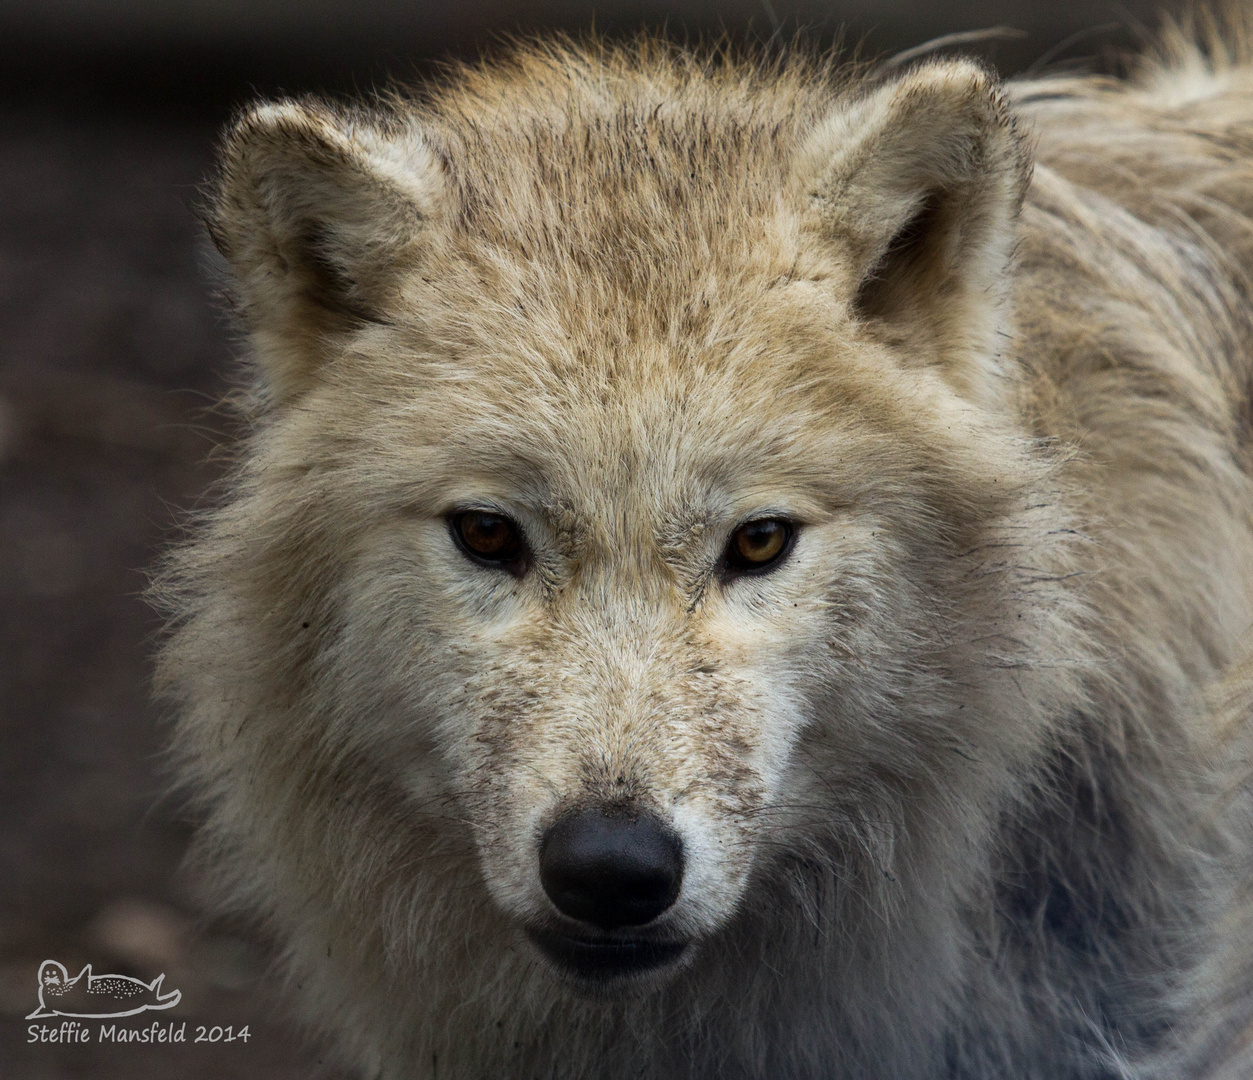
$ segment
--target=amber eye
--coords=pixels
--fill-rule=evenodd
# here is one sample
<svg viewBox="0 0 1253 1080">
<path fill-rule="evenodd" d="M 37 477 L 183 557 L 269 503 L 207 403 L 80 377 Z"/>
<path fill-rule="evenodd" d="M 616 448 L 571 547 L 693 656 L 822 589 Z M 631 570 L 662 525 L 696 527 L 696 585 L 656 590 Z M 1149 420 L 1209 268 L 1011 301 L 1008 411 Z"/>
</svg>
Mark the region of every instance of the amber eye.
<svg viewBox="0 0 1253 1080">
<path fill-rule="evenodd" d="M 473 510 L 456 513 L 449 520 L 454 538 L 463 552 L 476 561 L 518 572 L 525 561 L 526 550 L 518 526 L 506 516 L 490 512 Z"/>
<path fill-rule="evenodd" d="M 732 533 L 724 558 L 726 566 L 732 571 L 741 573 L 766 571 L 780 564 L 790 549 L 795 529 L 790 522 L 780 519 L 769 518 L 750 521 L 742 525 Z"/>
</svg>

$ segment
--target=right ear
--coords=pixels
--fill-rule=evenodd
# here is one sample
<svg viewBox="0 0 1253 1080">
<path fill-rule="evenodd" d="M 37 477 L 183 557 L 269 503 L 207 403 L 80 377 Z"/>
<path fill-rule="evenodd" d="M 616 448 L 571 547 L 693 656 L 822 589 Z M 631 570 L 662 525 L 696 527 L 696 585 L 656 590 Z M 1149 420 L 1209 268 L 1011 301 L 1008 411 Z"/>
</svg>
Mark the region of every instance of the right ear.
<svg viewBox="0 0 1253 1080">
<path fill-rule="evenodd" d="M 405 270 L 420 258 L 431 218 L 438 212 L 446 184 L 442 164 L 421 133 L 405 121 L 364 113 L 339 113 L 317 103 L 287 101 L 249 109 L 228 132 L 221 157 L 221 173 L 208 221 L 212 240 L 231 266 L 237 285 L 237 297 L 275 401 L 291 400 L 313 383 L 334 336 L 381 317 Z"/>
<path fill-rule="evenodd" d="M 897 345 L 914 364 L 935 366 L 957 391 L 971 400 L 998 401 L 1007 384 L 1000 371 L 1000 340 L 1012 279 L 1008 269 L 1018 236 L 1016 221 L 1031 174 L 1031 154 L 1000 84 L 990 73 L 967 59 L 928 62 L 854 100 L 840 102 L 810 136 L 799 162 L 824 245 L 841 260 L 852 312 Z"/>
</svg>

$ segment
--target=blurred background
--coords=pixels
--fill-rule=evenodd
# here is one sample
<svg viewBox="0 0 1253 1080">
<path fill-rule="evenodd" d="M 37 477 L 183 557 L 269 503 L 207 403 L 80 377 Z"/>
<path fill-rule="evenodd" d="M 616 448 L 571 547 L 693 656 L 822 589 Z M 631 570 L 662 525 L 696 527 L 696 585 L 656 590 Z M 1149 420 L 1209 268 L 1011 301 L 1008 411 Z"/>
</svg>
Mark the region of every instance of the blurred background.
<svg viewBox="0 0 1253 1080">
<path fill-rule="evenodd" d="M 864 55 L 890 53 L 948 33 L 996 27 L 1008 29 L 972 49 L 1008 75 L 1042 65 L 1109 67 L 1157 21 L 1159 3 L 1142 0 L 828 0 L 468 0 L 443 4 L 422 0 L 0 0 L 0 1078 L 238 1077 L 247 1080 L 338 1076 L 276 1006 L 266 946 L 246 927 L 207 918 L 196 910 L 194 885 L 179 868 L 190 825 L 162 789 L 160 715 L 149 700 L 150 656 L 159 624 L 144 602 L 145 570 L 177 531 L 179 513 L 203 504 L 222 462 L 215 449 L 230 438 L 229 413 L 216 405 L 232 386 L 232 330 L 214 296 L 218 267 L 194 216 L 198 187 L 210 169 L 216 132 L 236 107 L 256 96 L 313 91 L 347 94 L 430 74 L 441 57 L 474 57 L 507 35 L 554 29 L 619 34 L 652 25 L 674 36 L 790 37 L 800 28 L 825 44 L 842 37 Z M 250 1025 L 248 1042 L 162 1046 L 29 1044 L 25 1016 L 36 1007 L 36 970 L 45 959 L 151 979 L 160 973 L 185 996 L 171 1016 L 194 1027 Z"/>
</svg>

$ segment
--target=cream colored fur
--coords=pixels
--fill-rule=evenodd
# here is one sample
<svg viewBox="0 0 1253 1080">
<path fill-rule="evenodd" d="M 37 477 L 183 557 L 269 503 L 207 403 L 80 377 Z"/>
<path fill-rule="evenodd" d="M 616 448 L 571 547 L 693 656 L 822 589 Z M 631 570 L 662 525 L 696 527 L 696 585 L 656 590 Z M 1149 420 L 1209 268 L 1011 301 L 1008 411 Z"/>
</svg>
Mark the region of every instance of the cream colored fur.
<svg viewBox="0 0 1253 1080">
<path fill-rule="evenodd" d="M 428 94 L 344 110 L 311 100 L 260 105 L 227 133 L 210 226 L 232 269 L 256 367 L 250 433 L 225 496 L 173 558 L 159 589 L 174 616 L 158 685 L 178 709 L 173 745 L 203 822 L 198 847 L 223 902 L 260 916 L 285 948 L 300 1009 L 365 1075 L 389 1077 L 1087 1078 L 1195 1072 L 1226 1059 L 1247 995 L 1232 900 L 1248 849 L 1244 806 L 1205 694 L 1241 652 L 1253 614 L 1253 496 L 1249 454 L 1253 332 L 1253 79 L 1236 27 L 1202 51 L 1179 31 L 1131 82 L 1060 78 L 1003 85 L 971 61 L 928 61 L 892 76 L 803 58 L 761 63 L 643 44 L 523 47 L 506 60 L 457 72 Z M 555 973 L 522 931 L 551 912 L 537 875 L 538 839 L 562 809 L 587 803 L 645 808 L 673 825 L 688 853 L 681 895 L 662 922 L 692 942 L 679 967 L 593 994 Z M 470 562 L 451 541 L 446 518 L 466 505 L 509 513 L 524 530 L 534 563 L 521 578 Z M 770 575 L 727 578 L 718 560 L 738 522 L 773 515 L 798 522 L 795 551 Z"/>
</svg>

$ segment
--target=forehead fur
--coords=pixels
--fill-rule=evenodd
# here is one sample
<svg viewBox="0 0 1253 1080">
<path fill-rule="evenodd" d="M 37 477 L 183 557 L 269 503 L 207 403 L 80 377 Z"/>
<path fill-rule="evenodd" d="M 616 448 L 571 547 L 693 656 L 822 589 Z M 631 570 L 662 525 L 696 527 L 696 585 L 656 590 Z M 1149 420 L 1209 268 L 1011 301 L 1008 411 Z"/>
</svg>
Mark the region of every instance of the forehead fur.
<svg viewBox="0 0 1253 1080">
<path fill-rule="evenodd" d="M 472 347 L 481 362 L 520 360 L 529 381 L 548 373 L 561 385 L 599 383 L 598 391 L 617 394 L 625 377 L 655 372 L 656 364 L 704 367 L 717 351 L 719 367 L 750 351 L 725 348 L 753 329 L 759 337 L 775 312 L 795 322 L 791 303 L 760 302 L 769 287 L 832 277 L 831 255 L 805 236 L 804 191 L 793 175 L 794 149 L 838 91 L 835 78 L 816 62 L 802 62 L 771 72 L 722 58 L 703 61 L 652 42 L 631 51 L 521 51 L 507 67 L 463 71 L 419 107 L 418 122 L 445 163 L 450 212 L 397 314 L 414 313 L 430 333 L 434 320 L 447 341 Z"/>
<path fill-rule="evenodd" d="M 424 108 L 431 132 L 440 131 L 462 193 L 462 225 L 493 240 L 505 240 L 522 230 L 530 241 L 562 247 L 622 236 L 650 239 L 657 228 L 683 222 L 719 236 L 769 212 L 783 188 L 797 141 L 851 84 L 851 75 L 804 56 L 764 65 L 723 55 L 700 57 L 647 40 L 633 48 L 521 49 L 505 64 L 462 71 L 430 95 Z M 408 112 L 413 103 L 397 100 L 399 108 Z"/>
</svg>

